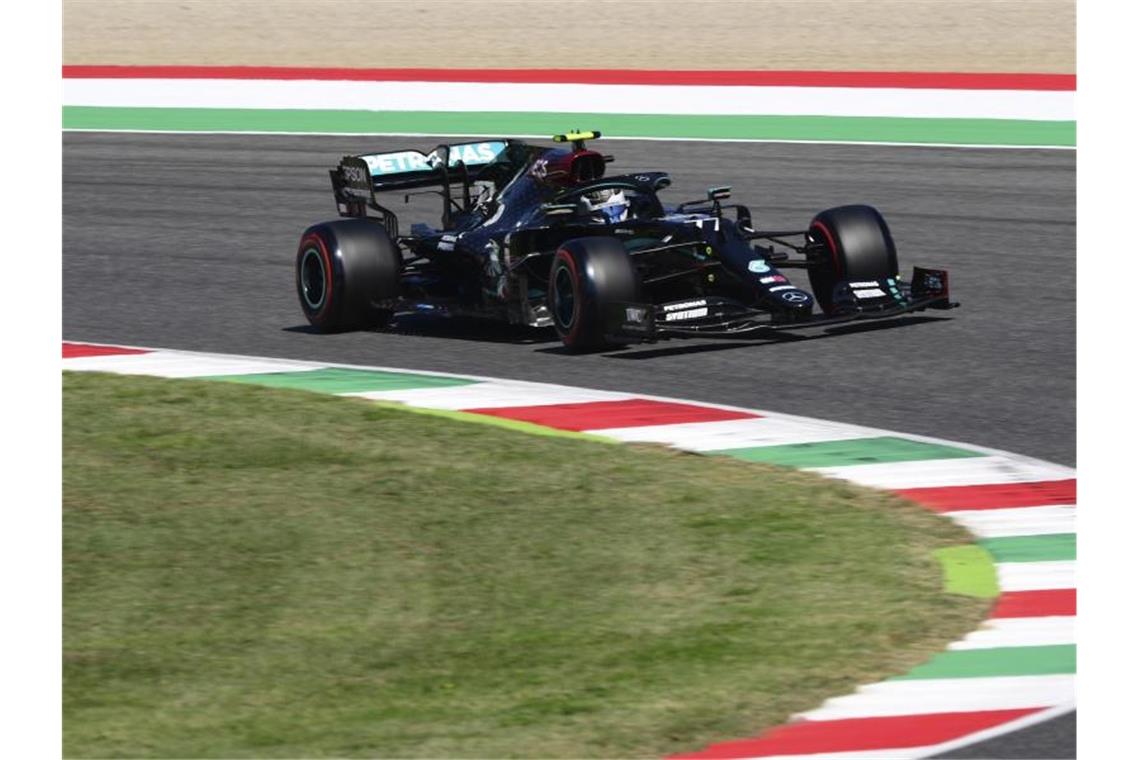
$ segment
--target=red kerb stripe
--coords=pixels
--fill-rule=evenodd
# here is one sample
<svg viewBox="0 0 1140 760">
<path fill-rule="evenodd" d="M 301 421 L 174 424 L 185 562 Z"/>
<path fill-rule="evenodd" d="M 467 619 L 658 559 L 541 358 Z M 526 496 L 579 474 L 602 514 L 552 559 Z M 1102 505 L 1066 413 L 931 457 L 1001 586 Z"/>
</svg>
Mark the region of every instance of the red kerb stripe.
<svg viewBox="0 0 1140 760">
<path fill-rule="evenodd" d="M 463 411 L 522 421 L 564 430 L 577 431 L 612 428 L 620 428 L 755 418 L 760 415 L 696 405 L 634 398 L 626 400 L 516 407 L 467 409 Z"/>
<path fill-rule="evenodd" d="M 1076 479 L 1064 479 L 1062 480 L 965 486 L 905 489 L 895 491 L 898 495 L 917 502 L 934 511 L 976 510 L 1069 504 L 1076 504 Z"/>
<path fill-rule="evenodd" d="M 98 345 L 62 342 L 62 355 L 63 359 L 96 356 L 141 354 L 150 353 L 150 350 L 137 349 L 106 345 Z"/>
<path fill-rule="evenodd" d="M 991 614 L 992 618 L 1013 618 L 1055 616 L 1073 616 L 1077 615 L 1076 602 L 1076 589 L 1049 590 L 1009 592 L 1001 594 Z"/>
<path fill-rule="evenodd" d="M 741 758 L 853 751 L 881 750 L 934 745 L 990 728 L 1035 712 L 1040 708 L 847 719 L 831 721 L 803 721 L 779 726 L 755 738 L 716 744 L 693 754 L 678 755 L 673 758 L 698 758 L 705 760 L 720 758 Z"/>
<path fill-rule="evenodd" d="M 63 78 L 232 79 L 520 83 L 569 83 L 592 84 L 756 86 L 998 90 L 1072 91 L 1076 89 L 1076 76 L 1067 74 L 827 71 L 691 71 L 603 69 L 499 69 L 377 68 L 326 68 L 247 66 L 155 66 L 96 65 L 92 66 L 63 66 Z"/>
</svg>

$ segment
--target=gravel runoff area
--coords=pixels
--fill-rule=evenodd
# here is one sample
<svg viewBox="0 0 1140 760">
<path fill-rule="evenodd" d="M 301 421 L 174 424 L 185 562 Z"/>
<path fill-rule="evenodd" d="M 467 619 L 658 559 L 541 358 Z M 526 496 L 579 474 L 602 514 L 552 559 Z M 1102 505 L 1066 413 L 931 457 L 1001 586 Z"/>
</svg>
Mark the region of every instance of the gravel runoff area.
<svg viewBox="0 0 1140 760">
<path fill-rule="evenodd" d="M 1075 1 L 1069 0 L 706 0 L 695 7 L 686 0 L 596 0 L 584 5 L 541 0 L 422 0 L 416 3 L 391 0 L 64 0 L 64 60 L 66 64 L 178 64 L 385 67 L 852 70 L 1075 73 Z M 559 21 L 575 28 L 571 36 L 558 29 Z"/>
</svg>

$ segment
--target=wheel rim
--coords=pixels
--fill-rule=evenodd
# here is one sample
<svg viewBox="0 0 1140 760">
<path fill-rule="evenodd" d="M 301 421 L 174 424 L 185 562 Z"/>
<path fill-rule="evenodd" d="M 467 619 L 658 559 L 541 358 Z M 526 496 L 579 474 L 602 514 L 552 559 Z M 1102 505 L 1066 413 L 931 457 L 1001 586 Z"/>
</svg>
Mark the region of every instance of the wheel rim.
<svg viewBox="0 0 1140 760">
<path fill-rule="evenodd" d="M 327 282 L 325 269 L 322 257 L 318 249 L 314 248 L 307 248 L 302 256 L 301 269 L 301 284 L 302 296 L 307 306 L 314 311 L 319 311 L 325 302 Z"/>
<path fill-rule="evenodd" d="M 564 329 L 568 329 L 573 322 L 575 307 L 575 297 L 573 277 L 565 266 L 561 266 L 555 271 L 554 286 L 554 315 L 558 325 Z"/>
</svg>

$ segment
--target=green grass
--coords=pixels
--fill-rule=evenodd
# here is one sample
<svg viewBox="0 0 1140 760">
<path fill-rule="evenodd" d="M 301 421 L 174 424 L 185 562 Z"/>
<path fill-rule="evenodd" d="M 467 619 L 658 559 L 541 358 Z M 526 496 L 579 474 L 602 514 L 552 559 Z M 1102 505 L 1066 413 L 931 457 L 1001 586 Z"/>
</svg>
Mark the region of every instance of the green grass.
<svg viewBox="0 0 1140 760">
<path fill-rule="evenodd" d="M 167 757 L 465 756 L 469 757 L 646 756 L 698 748 L 711 741 L 747 736 L 860 683 L 906 672 L 984 617 L 984 600 L 944 594 L 934 549 L 970 540 L 953 524 L 889 496 L 773 466 L 638 447 L 538 436 L 321 395 L 227 384 L 67 373 L 64 382 L 64 743 L 66 756 Z"/>
</svg>

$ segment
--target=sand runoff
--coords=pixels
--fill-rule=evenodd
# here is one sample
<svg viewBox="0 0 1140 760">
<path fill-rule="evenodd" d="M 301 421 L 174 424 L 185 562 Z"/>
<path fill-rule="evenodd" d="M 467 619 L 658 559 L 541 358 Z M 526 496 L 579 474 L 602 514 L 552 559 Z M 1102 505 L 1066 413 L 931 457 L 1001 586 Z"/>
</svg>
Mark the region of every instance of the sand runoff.
<svg viewBox="0 0 1140 760">
<path fill-rule="evenodd" d="M 64 64 L 167 64 L 356 67 L 410 67 L 833 70 L 1075 73 L 1075 0 L 590 0 L 586 2 L 483 0 L 64 0 Z"/>
</svg>

